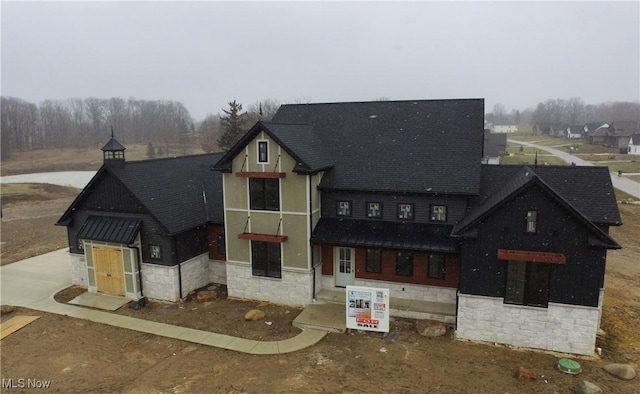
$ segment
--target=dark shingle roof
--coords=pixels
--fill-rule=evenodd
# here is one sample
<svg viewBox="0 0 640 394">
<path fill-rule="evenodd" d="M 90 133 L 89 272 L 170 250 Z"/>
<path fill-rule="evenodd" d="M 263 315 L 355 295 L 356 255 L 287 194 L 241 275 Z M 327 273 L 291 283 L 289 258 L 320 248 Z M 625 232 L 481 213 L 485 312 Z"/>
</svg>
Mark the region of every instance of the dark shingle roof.
<svg viewBox="0 0 640 394">
<path fill-rule="evenodd" d="M 170 234 L 176 234 L 209 222 L 223 223 L 222 185 L 221 174 L 210 170 L 212 165 L 221 157 L 222 153 L 216 153 L 173 158 L 130 162 L 125 162 L 120 165 L 103 165 L 98 172 L 76 199 L 57 223 L 65 226 L 77 206 L 87 197 L 105 174 L 110 174 L 119 180 L 140 202 L 146 209 L 164 228 Z"/>
<path fill-rule="evenodd" d="M 611 128 L 615 129 L 615 131 L 620 132 L 624 131 L 626 135 L 630 135 L 636 133 L 640 131 L 640 124 L 636 121 L 616 121 L 611 123 Z"/>
<path fill-rule="evenodd" d="M 296 124 L 306 124 L 312 127 L 320 143 L 320 149 L 331 154 L 334 166 L 323 178 L 321 187 L 332 189 L 378 191 L 446 193 L 459 194 L 474 194 L 478 192 L 478 184 L 483 135 L 484 103 L 480 98 L 457 100 L 381 101 L 374 102 L 283 105 L 273 118 L 273 123 Z M 306 141 L 299 136 L 294 139 L 304 145 Z"/>
<path fill-rule="evenodd" d="M 380 222 L 368 220 L 351 220 L 332 218 L 321 218 L 313 231 L 311 242 L 315 244 L 327 244 L 331 245 L 381 249 L 393 249 L 450 253 L 459 252 L 460 247 L 457 239 L 449 236 L 452 226 L 415 223 L 385 222 Z"/>
<path fill-rule="evenodd" d="M 111 137 L 109 141 L 100 149 L 103 151 L 124 151 L 126 148 L 122 145 L 113 137 Z"/>
<path fill-rule="evenodd" d="M 595 224 L 618 225 L 622 224 L 617 205 L 608 169 L 604 167 L 550 166 L 533 167 L 525 166 L 482 166 L 481 193 L 472 204 L 471 210 L 453 229 L 453 234 L 459 234 L 478 220 L 488 214 L 517 192 L 534 183 L 542 187 L 551 193 L 577 215 L 590 223 L 595 231 L 600 232 Z"/>
<path fill-rule="evenodd" d="M 507 143 L 507 135 L 504 133 L 491 133 L 490 130 L 485 130 L 484 134 L 483 157 L 496 157 L 500 155 L 505 154 Z"/>
</svg>

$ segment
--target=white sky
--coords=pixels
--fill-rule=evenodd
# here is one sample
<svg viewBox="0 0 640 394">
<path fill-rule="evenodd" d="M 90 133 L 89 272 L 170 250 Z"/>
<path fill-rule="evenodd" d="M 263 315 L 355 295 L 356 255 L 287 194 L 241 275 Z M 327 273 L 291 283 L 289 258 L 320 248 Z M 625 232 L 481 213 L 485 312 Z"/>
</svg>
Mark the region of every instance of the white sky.
<svg viewBox="0 0 640 394">
<path fill-rule="evenodd" d="M 394 100 L 456 98 L 486 98 L 486 113 L 498 102 L 510 109 L 524 109 L 550 98 L 581 97 L 588 105 L 611 101 L 640 101 L 640 2 L 325 2 L 13 2 L 1 1 L 1 94 L 37 103 L 43 100 L 76 97 L 167 99 L 183 102 L 197 121 L 219 111 L 234 99 L 247 106 L 270 97 L 282 103 L 304 102 L 367 101 L 384 97 Z"/>
</svg>

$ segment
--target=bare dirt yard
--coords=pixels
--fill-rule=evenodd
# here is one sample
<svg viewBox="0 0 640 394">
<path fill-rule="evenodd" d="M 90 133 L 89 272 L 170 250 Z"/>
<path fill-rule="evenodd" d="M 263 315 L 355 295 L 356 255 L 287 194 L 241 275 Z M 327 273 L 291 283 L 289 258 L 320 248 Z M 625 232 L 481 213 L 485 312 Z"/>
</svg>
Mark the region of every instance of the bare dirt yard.
<svg viewBox="0 0 640 394">
<path fill-rule="evenodd" d="M 329 334 L 315 346 L 291 354 L 260 356 L 243 354 L 113 327 L 68 317 L 19 308 L 1 316 L 2 321 L 20 315 L 39 315 L 39 319 L 0 341 L 2 392 L 117 393 L 244 393 L 299 392 L 324 393 L 346 392 L 397 393 L 435 392 L 452 393 L 570 393 L 581 380 L 593 381 L 607 393 L 640 393 L 640 377 L 630 381 L 619 380 L 601 369 L 610 362 L 630 363 L 638 370 L 640 359 L 640 205 L 619 204 L 625 225 L 610 232 L 624 248 L 609 253 L 602 327 L 606 332 L 597 343 L 603 350 L 602 357 L 570 357 L 582 363 L 583 373 L 576 375 L 563 374 L 556 367 L 557 360 L 564 355 L 455 340 L 452 335 L 428 339 L 417 334 L 413 319 L 392 319 L 390 333 L 386 338 L 378 333 L 353 332 L 342 334 Z M 148 307 L 138 311 L 123 307 L 117 313 L 252 339 L 275 340 L 291 337 L 300 331 L 290 325 L 301 309 L 251 301 L 228 299 L 220 286 L 217 300 L 199 304 L 191 297 L 181 303 L 173 304 L 154 302 Z M 8 264 L 27 257 L 66 247 L 66 229 L 53 225 L 77 194 L 78 190 L 45 186 L 31 186 L 3 199 L 2 240 L 2 264 Z M 255 308 L 262 309 L 267 314 L 263 321 L 244 322 L 244 312 Z M 85 290 L 73 287 L 56 295 L 58 301 L 65 302 Z M 537 380 L 516 379 L 514 373 L 520 367 L 536 372 Z M 49 386 L 48 390 L 25 387 L 29 383 Z M 21 378 L 25 388 L 9 389 L 9 381 L 18 387 Z"/>
</svg>

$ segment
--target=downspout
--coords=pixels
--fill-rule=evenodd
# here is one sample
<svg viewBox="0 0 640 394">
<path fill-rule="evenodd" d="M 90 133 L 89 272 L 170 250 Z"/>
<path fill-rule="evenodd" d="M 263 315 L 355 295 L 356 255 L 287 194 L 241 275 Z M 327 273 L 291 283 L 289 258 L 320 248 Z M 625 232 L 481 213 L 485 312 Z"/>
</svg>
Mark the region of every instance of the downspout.
<svg viewBox="0 0 640 394">
<path fill-rule="evenodd" d="M 181 269 L 181 265 L 179 261 L 178 264 L 178 270 L 179 290 L 179 300 L 182 300 L 182 282 Z M 178 254 L 177 243 L 175 237 L 173 237 L 173 241 L 174 253 L 176 260 L 178 260 Z"/>
<path fill-rule="evenodd" d="M 309 242 L 311 261 L 310 260 L 312 271 L 312 299 L 315 303 L 316 297 L 316 274 L 314 260 L 314 249 L 310 238 Z M 311 235 L 313 230 L 313 219 L 312 190 L 312 176 L 310 175 L 308 176 L 309 184 L 309 218 L 310 230 L 309 234 Z"/>
</svg>

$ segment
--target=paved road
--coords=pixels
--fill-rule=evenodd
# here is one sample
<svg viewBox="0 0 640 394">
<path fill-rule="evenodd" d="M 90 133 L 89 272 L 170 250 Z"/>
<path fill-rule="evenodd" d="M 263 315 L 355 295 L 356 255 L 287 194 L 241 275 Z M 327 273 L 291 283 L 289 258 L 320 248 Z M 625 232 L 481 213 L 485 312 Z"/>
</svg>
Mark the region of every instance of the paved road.
<svg viewBox="0 0 640 394">
<path fill-rule="evenodd" d="M 0 177 L 0 184 L 17 183 L 44 183 L 65 186 L 69 186 L 81 189 L 85 187 L 91 179 L 96 173 L 96 171 L 68 171 L 64 172 L 55 172 L 39 173 L 15 175 Z"/>
<path fill-rule="evenodd" d="M 545 146 L 538 145 L 531 143 L 523 142 L 509 139 L 508 142 L 538 149 L 543 150 L 563 160 L 567 163 L 574 163 L 579 166 L 595 166 L 590 162 L 586 161 L 569 153 L 560 150 Z M 611 178 L 614 187 L 640 199 L 640 183 L 634 181 L 623 176 L 621 178 L 617 173 L 611 172 Z"/>
</svg>

